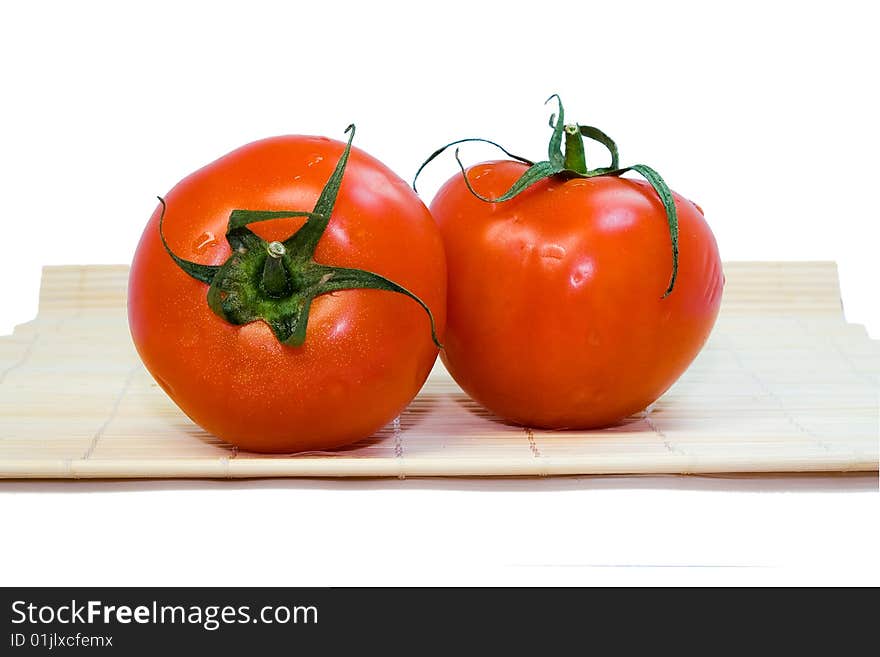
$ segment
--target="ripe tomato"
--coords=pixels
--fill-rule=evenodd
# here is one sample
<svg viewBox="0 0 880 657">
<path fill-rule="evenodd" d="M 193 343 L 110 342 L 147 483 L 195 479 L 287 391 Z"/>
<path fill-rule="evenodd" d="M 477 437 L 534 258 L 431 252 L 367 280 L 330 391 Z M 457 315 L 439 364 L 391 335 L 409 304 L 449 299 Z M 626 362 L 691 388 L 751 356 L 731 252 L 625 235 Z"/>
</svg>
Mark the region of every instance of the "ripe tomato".
<svg viewBox="0 0 880 657">
<path fill-rule="evenodd" d="M 438 353 L 431 326 L 441 333 L 445 322 L 445 262 L 441 238 L 427 208 L 400 178 L 373 157 L 349 145 L 321 137 L 285 136 L 254 142 L 230 153 L 178 182 L 150 219 L 135 253 L 129 280 L 128 305 L 131 333 L 138 352 L 156 381 L 191 419 L 211 433 L 242 448 L 267 452 L 330 449 L 367 437 L 397 416 L 421 388 Z"/>
<path fill-rule="evenodd" d="M 476 196 L 498 200 L 529 170 L 548 164 L 508 160 L 479 164 L 447 181 L 429 207 L 440 228 L 446 249 L 449 278 L 444 363 L 462 389 L 495 414 L 515 423 L 543 428 L 594 428 L 610 425 L 648 406 L 674 383 L 702 348 L 716 319 L 724 279 L 716 243 L 699 207 L 677 195 L 666 196 L 676 207 L 670 217 L 652 184 L 620 177 L 615 146 L 611 168 L 589 172 L 567 167 L 584 153 L 566 154 L 562 171 L 534 180 L 510 200 L 489 203 Z M 673 263 L 671 229 L 677 214 L 677 275 L 667 295 Z M 580 133 L 613 141 L 595 129 L 574 126 L 565 139 Z M 636 164 L 655 180 L 663 181 L 654 171 Z"/>
</svg>

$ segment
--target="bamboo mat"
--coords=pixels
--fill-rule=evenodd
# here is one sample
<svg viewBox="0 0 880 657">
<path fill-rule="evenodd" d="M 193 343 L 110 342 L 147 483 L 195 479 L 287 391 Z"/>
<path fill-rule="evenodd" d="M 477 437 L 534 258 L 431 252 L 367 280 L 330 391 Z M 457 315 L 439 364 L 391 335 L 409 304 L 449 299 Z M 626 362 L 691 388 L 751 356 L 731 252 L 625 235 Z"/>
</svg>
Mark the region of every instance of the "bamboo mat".
<svg viewBox="0 0 880 657">
<path fill-rule="evenodd" d="M 124 308 L 126 266 L 53 266 L 44 269 L 38 317 L 0 340 L 0 478 L 239 477 L 445 476 L 844 471 L 878 470 L 878 389 L 880 385 L 880 342 L 870 339 L 863 328 L 844 322 L 834 263 L 727 263 L 723 309 L 709 343 L 687 373 L 652 409 L 605 431 L 552 432 L 511 426 L 494 419 L 464 395 L 439 364 L 421 393 L 399 419 L 369 439 L 343 450 L 292 456 L 269 456 L 240 452 L 200 430 L 173 405 L 142 367 L 130 341 Z"/>
</svg>

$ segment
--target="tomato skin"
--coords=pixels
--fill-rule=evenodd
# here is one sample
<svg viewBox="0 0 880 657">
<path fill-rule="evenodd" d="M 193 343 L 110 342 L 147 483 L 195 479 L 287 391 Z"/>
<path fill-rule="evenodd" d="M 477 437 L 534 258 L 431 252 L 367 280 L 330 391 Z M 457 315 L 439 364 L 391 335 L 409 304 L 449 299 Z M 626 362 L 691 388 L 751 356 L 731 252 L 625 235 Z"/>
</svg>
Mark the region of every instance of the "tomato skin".
<svg viewBox="0 0 880 657">
<path fill-rule="evenodd" d="M 346 290 L 314 298 L 305 341 L 301 347 L 283 346 L 262 320 L 237 327 L 212 313 L 206 300 L 208 286 L 188 276 L 173 262 L 160 241 L 158 207 L 147 225 L 133 258 L 128 289 L 128 311 L 132 339 L 147 369 L 181 409 L 207 431 L 242 448 L 265 452 L 287 452 L 335 448 L 369 436 L 399 415 L 423 384 L 437 356 L 427 315 L 414 301 L 400 294 L 376 290 Z M 343 151 L 344 143 L 319 137 L 285 136 L 257 141 L 232 152 L 185 178 L 166 195 L 165 234 L 171 249 L 183 259 L 219 266 L 230 256 L 230 248 L 223 235 L 232 209 L 275 210 L 311 210 Z M 427 209 L 404 181 L 367 153 L 353 147 L 331 219 L 314 255 L 317 263 L 364 269 L 385 276 L 419 296 L 432 310 L 441 337 L 445 320 L 445 261 L 441 237 Z M 266 240 L 285 240 L 305 222 L 302 218 L 253 223 L 249 228 Z"/>
<path fill-rule="evenodd" d="M 663 299 L 672 271 L 671 243 L 664 207 L 649 183 L 615 177 L 541 181 L 514 199 L 497 204 L 481 201 L 468 191 L 460 174 L 442 186 L 430 206 L 445 241 L 449 278 L 445 348 L 441 356 L 452 376 L 471 397 L 497 415 L 516 424 L 546 428 L 596 428 L 611 425 L 650 405 L 676 381 L 702 348 L 717 317 L 724 277 L 716 242 L 699 209 L 691 202 L 675 194 L 680 234 L 680 265 L 674 290 Z M 511 161 L 496 161 L 473 166 L 466 175 L 478 193 L 496 199 L 525 171 L 527 165 Z"/>
</svg>

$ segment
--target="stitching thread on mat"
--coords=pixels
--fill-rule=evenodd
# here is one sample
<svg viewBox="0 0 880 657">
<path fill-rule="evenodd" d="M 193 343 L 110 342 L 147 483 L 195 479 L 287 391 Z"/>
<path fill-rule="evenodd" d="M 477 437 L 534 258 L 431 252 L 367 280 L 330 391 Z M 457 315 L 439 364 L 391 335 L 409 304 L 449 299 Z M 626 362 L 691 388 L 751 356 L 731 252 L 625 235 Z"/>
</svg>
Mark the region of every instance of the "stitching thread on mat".
<svg viewBox="0 0 880 657">
<path fill-rule="evenodd" d="M 675 445 L 669 440 L 667 436 L 655 423 L 650 416 L 655 404 L 651 404 L 641 413 L 646 423 L 654 433 L 662 442 L 666 450 L 670 453 L 687 456 L 687 452 L 681 448 Z"/>
<path fill-rule="evenodd" d="M 542 465 L 541 469 L 537 473 L 539 477 L 546 477 L 547 473 L 545 469 L 543 456 L 540 451 L 537 445 L 533 430 L 529 427 L 524 427 L 529 447 L 530 450 L 534 458 L 539 459 L 539 461 Z"/>
<path fill-rule="evenodd" d="M 751 379 L 756 383 L 764 394 L 773 401 L 782 412 L 787 421 L 798 431 L 804 435 L 812 439 L 819 447 L 827 452 L 831 452 L 832 448 L 829 444 L 804 426 L 789 412 L 784 403 L 754 371 L 745 367 L 736 350 L 726 345 L 726 350 L 730 353 L 739 368 L 748 374 Z"/>
<path fill-rule="evenodd" d="M 868 373 L 859 370 L 852 358 L 827 334 L 823 332 L 818 334 L 822 337 L 825 342 L 844 360 L 854 374 L 862 381 L 872 386 L 876 385 L 876 381 Z M 798 317 L 797 322 L 803 331 L 811 335 L 816 335 L 803 320 L 803 318 Z"/>
<path fill-rule="evenodd" d="M 131 368 L 119 393 L 118 393 L 107 419 L 102 424 L 94 434 L 90 444 L 81 458 L 81 460 L 88 460 L 92 455 L 98 442 L 110 424 L 116 416 L 123 400 L 133 380 L 135 375 L 140 370 L 140 365 L 138 364 Z"/>
<path fill-rule="evenodd" d="M 227 479 L 232 479 L 231 468 L 231 461 L 237 458 L 240 449 L 234 445 L 229 448 L 228 455 L 220 458 L 223 465 L 223 477 Z"/>
<path fill-rule="evenodd" d="M 527 438 L 530 450 L 535 458 L 540 458 L 541 456 L 540 452 L 537 446 L 534 436 L 533 430 L 528 427 L 524 428 Z"/>
<path fill-rule="evenodd" d="M 401 421 L 398 415 L 392 422 L 392 433 L 394 440 L 394 453 L 395 459 L 402 459 L 404 450 L 402 440 Z M 406 474 L 401 463 L 398 478 L 401 479 L 406 479 Z"/>
<path fill-rule="evenodd" d="M 40 332 L 35 332 L 35 333 L 26 347 L 21 356 L 18 360 L 14 362 L 1 372 L 0 373 L 0 384 L 3 384 L 8 374 L 14 370 L 20 367 L 26 362 L 33 352 L 35 346 L 40 336 Z"/>
<path fill-rule="evenodd" d="M 825 333 L 819 333 L 824 341 L 842 358 L 856 378 L 872 386 L 876 385 L 876 381 L 870 375 L 863 371 L 859 370 L 852 358 L 844 350 L 832 337 Z M 850 452 L 856 461 L 869 461 L 873 460 L 873 456 L 869 456 L 867 452 L 857 449 L 850 448 Z M 802 318 L 799 316 L 796 320 L 802 331 L 806 332 L 810 335 L 816 335 Z M 823 442 L 819 442 L 825 446 Z"/>
</svg>

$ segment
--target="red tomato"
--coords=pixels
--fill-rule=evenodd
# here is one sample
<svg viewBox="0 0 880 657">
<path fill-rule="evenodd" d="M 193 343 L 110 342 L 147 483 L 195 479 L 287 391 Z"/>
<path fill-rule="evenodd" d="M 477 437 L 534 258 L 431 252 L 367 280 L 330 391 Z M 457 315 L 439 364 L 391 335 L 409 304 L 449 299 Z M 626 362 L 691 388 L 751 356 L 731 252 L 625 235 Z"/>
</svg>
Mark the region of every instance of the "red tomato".
<svg viewBox="0 0 880 657">
<path fill-rule="evenodd" d="M 243 448 L 274 453 L 332 448 L 366 438 L 397 416 L 419 391 L 437 355 L 428 316 L 412 298 L 381 289 L 346 289 L 345 282 L 328 288 L 332 274 L 309 278 L 295 270 L 306 262 L 295 253 L 261 248 L 284 243 L 306 223 L 303 217 L 278 219 L 249 225 L 252 250 L 238 250 L 262 268 L 283 252 L 282 285 L 269 289 L 258 274 L 266 269 L 248 270 L 231 283 L 219 275 L 216 304 L 231 304 L 235 295 L 248 296 L 246 312 L 228 311 L 238 324 L 219 316 L 207 303 L 209 285 L 184 272 L 166 250 L 160 237 L 160 208 L 156 209 L 137 247 L 130 274 L 128 303 L 131 334 L 142 360 L 157 382 L 190 418 L 212 434 Z M 233 210 L 311 211 L 343 155 L 345 144 L 322 137 L 284 136 L 255 142 L 232 152 L 185 178 L 169 192 L 163 224 L 168 247 L 181 259 L 216 267 L 236 260 L 224 236 Z M 431 309 L 439 334 L 445 322 L 445 263 L 441 238 L 429 212 L 404 181 L 370 155 L 353 148 L 328 223 L 317 244 L 311 273 L 324 266 L 355 268 L 383 276 L 418 296 Z M 283 344 L 287 307 L 299 308 L 297 298 L 320 286 L 328 292 L 313 297 L 304 334 Z M 260 314 L 282 313 L 274 332 Z M 223 285 L 244 285 L 238 292 Z"/>
<path fill-rule="evenodd" d="M 716 242 L 698 207 L 674 194 L 678 217 L 680 257 L 675 288 L 664 298 L 671 271 L 670 233 L 666 213 L 656 191 L 646 182 L 601 175 L 587 178 L 550 177 L 539 181 L 511 200 L 488 204 L 470 192 L 459 174 L 443 185 L 430 206 L 445 242 L 449 275 L 444 362 L 459 385 L 477 401 L 502 418 L 524 425 L 551 428 L 592 428 L 610 425 L 648 406 L 676 381 L 705 343 L 718 312 L 724 280 Z M 516 161 L 495 161 L 471 167 L 466 174 L 476 193 L 498 199 L 529 167 Z"/>
</svg>

